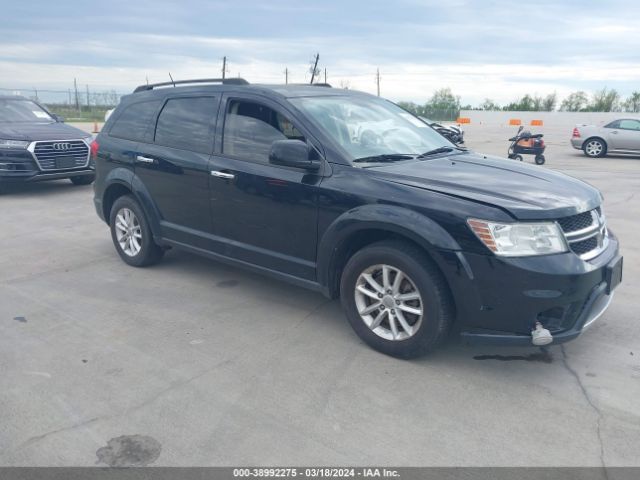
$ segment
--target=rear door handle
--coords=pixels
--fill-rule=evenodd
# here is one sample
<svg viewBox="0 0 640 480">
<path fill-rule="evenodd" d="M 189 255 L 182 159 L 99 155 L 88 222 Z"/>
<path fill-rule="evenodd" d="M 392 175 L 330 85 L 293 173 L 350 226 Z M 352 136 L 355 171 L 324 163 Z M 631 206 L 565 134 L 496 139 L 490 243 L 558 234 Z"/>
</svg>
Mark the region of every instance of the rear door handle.
<svg viewBox="0 0 640 480">
<path fill-rule="evenodd" d="M 221 171 L 211 171 L 211 175 L 219 178 L 230 179 L 234 179 L 235 177 L 235 175 L 234 174 Z"/>
<path fill-rule="evenodd" d="M 137 161 L 143 163 L 151 164 L 154 163 L 154 159 L 153 158 L 145 157 L 146 156 L 137 155 L 136 158 Z"/>
</svg>

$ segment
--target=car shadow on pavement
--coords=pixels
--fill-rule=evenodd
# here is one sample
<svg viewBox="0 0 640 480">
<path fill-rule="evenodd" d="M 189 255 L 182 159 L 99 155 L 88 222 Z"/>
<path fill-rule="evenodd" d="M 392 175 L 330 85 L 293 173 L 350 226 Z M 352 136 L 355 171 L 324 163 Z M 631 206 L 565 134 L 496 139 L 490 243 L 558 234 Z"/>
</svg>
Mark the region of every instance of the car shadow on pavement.
<svg viewBox="0 0 640 480">
<path fill-rule="evenodd" d="M 0 198 L 7 198 L 28 197 L 36 195 L 40 196 L 65 194 L 69 194 L 83 190 L 93 193 L 93 189 L 92 185 L 78 186 L 74 185 L 70 181 L 66 180 L 49 181 L 45 182 L 21 183 L 8 183 L 0 185 Z"/>
<path fill-rule="evenodd" d="M 291 316 L 290 320 L 295 326 L 301 322 L 308 322 L 307 328 L 310 332 L 317 331 L 317 342 L 327 342 L 326 335 L 334 339 L 341 337 L 352 343 L 352 349 L 357 351 L 357 355 L 380 355 L 378 361 L 385 362 L 403 361 L 374 352 L 359 339 L 352 330 L 341 308 L 340 300 L 331 300 L 318 293 L 258 274 L 212 260 L 204 260 L 199 256 L 186 252 L 171 250 L 154 269 L 171 271 L 173 276 L 186 277 L 201 285 L 209 285 L 219 293 L 241 297 L 248 297 L 265 303 L 265 308 L 270 308 L 276 305 L 285 305 L 297 309 L 300 313 L 296 316 Z M 408 360 L 413 366 L 456 365 L 465 370 L 499 371 L 509 364 L 529 365 L 533 368 L 547 368 L 555 363 L 562 364 L 562 353 L 558 345 L 543 349 L 539 347 L 506 347 L 487 345 L 469 345 L 463 342 L 454 327 L 448 339 L 436 350 L 425 357 Z M 260 322 L 263 320 L 256 318 L 243 320 Z"/>
</svg>

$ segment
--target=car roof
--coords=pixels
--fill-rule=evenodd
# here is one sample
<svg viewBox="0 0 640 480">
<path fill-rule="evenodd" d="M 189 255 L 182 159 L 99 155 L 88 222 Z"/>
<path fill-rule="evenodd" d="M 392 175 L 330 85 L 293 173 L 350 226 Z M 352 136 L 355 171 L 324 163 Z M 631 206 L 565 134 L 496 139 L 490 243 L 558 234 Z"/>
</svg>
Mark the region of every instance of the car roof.
<svg viewBox="0 0 640 480">
<path fill-rule="evenodd" d="M 0 100 L 30 100 L 29 98 L 19 95 L 0 95 Z"/>
<path fill-rule="evenodd" d="M 268 95 L 281 97 L 282 99 L 305 97 L 340 96 L 372 96 L 364 92 L 337 88 L 332 88 L 328 86 L 320 85 L 282 84 L 227 84 L 213 83 L 209 84 L 199 83 L 201 84 L 183 85 L 177 85 L 174 87 L 170 85 L 163 85 L 159 88 L 138 91 L 123 97 L 124 102 L 134 101 L 138 99 L 149 99 L 166 96 L 173 93 L 184 94 L 192 93 L 231 92 L 262 93 Z"/>
</svg>

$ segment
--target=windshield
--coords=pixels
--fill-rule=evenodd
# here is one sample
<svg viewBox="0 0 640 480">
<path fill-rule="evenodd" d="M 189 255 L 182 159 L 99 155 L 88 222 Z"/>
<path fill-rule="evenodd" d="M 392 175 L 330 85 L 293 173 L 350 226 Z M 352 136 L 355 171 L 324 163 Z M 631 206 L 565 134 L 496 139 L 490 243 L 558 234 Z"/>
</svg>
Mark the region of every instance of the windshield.
<svg viewBox="0 0 640 480">
<path fill-rule="evenodd" d="M 53 120 L 49 114 L 34 102 L 24 99 L 0 99 L 0 122 L 52 122 Z"/>
<path fill-rule="evenodd" d="M 351 161 L 389 155 L 419 155 L 442 147 L 455 148 L 449 141 L 420 120 L 389 101 L 370 97 L 324 96 L 322 97 L 304 97 L 291 99 L 292 103 L 302 111 L 346 151 Z M 397 157 L 401 159 L 408 157 Z"/>
</svg>

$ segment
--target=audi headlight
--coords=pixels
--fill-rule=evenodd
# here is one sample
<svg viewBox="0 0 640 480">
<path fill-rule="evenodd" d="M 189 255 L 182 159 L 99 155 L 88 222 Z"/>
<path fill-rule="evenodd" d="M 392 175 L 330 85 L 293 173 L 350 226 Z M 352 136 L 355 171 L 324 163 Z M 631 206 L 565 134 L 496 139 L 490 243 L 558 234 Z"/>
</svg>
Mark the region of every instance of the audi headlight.
<svg viewBox="0 0 640 480">
<path fill-rule="evenodd" d="M 521 223 L 499 223 L 475 219 L 468 219 L 467 224 L 484 245 L 497 255 L 504 256 L 531 256 L 567 252 L 568 248 L 563 233 L 557 224 L 553 222 Z"/>
<path fill-rule="evenodd" d="M 0 148 L 27 148 L 30 142 L 29 141 L 15 140 L 4 139 L 0 139 Z"/>
</svg>

